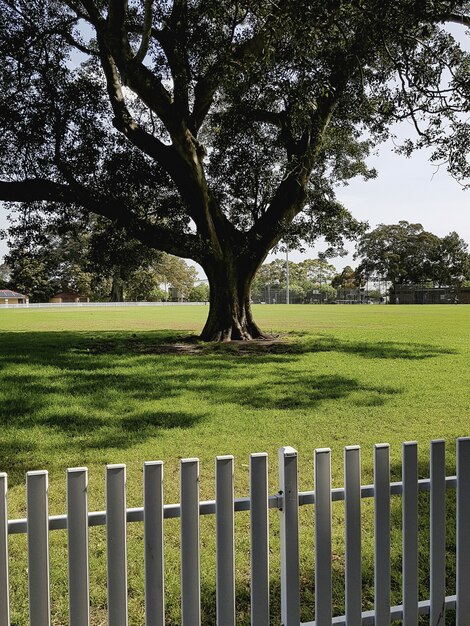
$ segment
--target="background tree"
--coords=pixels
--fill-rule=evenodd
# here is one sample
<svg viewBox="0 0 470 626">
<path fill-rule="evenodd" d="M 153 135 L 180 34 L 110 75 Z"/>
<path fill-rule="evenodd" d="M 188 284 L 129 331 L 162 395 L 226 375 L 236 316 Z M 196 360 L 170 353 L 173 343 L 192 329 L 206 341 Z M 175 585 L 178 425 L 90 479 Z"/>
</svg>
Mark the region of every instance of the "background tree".
<svg viewBox="0 0 470 626">
<path fill-rule="evenodd" d="M 28 295 L 33 302 L 45 302 L 56 292 L 71 290 L 90 296 L 96 300 L 159 300 L 168 298 L 168 286 L 174 287 L 186 298 L 195 281 L 196 271 L 182 260 L 146 247 L 138 241 L 130 238 L 122 228 L 111 228 L 99 218 L 84 221 L 68 216 L 47 215 L 37 210 L 18 213 L 9 230 L 9 252 L 6 257 L 10 270 L 10 284 Z M 166 285 L 166 289 L 160 289 L 161 285 Z"/>
<path fill-rule="evenodd" d="M 358 289 L 362 283 L 361 279 L 357 272 L 350 266 L 346 266 L 342 271 L 334 276 L 331 283 L 332 287 L 346 291 L 350 291 Z"/>
<path fill-rule="evenodd" d="M 282 259 L 274 259 L 272 262 L 263 264 L 258 270 L 253 281 L 252 289 L 254 293 L 258 293 L 261 290 L 268 287 L 271 289 L 285 289 L 286 285 L 287 274 L 286 261 Z M 289 260 L 289 272 L 294 274 L 294 263 Z"/>
<path fill-rule="evenodd" d="M 191 290 L 189 294 L 189 301 L 194 302 L 208 302 L 210 297 L 209 290 L 209 286 L 206 284 L 201 284 L 194 286 Z"/>
<path fill-rule="evenodd" d="M 438 286 L 453 286 L 462 285 L 465 281 L 470 279 L 470 255 L 468 251 L 468 245 L 456 232 L 452 232 L 440 239 L 437 249 L 433 270 L 433 281 Z"/>
<path fill-rule="evenodd" d="M 299 277 L 299 281 L 303 286 L 306 293 L 307 300 L 312 300 L 315 293 L 320 293 L 320 301 L 328 300 L 337 294 L 331 284 L 333 278 L 336 272 L 335 267 L 322 259 L 318 258 L 316 259 L 307 259 L 301 262 L 297 265 Z"/>
<path fill-rule="evenodd" d="M 336 270 L 332 265 L 321 259 L 307 259 L 297 263 L 289 260 L 289 291 L 295 301 L 300 302 L 311 301 L 314 294 L 320 292 L 323 299 L 330 297 L 335 293 L 331 286 L 331 281 Z M 262 300 L 268 300 L 272 303 L 272 297 L 276 298 L 276 294 L 281 291 L 285 291 L 287 287 L 286 261 L 282 259 L 276 259 L 271 262 L 263 264 L 259 269 L 253 282 L 252 288 L 253 296 Z"/>
<path fill-rule="evenodd" d="M 178 299 L 183 300 L 188 299 L 191 291 L 197 278 L 197 272 L 195 268 L 186 264 L 183 260 L 172 255 L 164 254 L 155 269 L 159 278 L 160 283 L 164 285 L 164 289 L 168 294 L 168 287 L 172 287 L 178 294 Z"/>
<path fill-rule="evenodd" d="M 10 281 L 10 278 L 11 274 L 10 269 L 6 263 L 2 263 L 1 265 L 0 263 L 0 288 L 6 288 Z"/>
<path fill-rule="evenodd" d="M 163 255 L 142 244 L 138 240 L 129 237 L 126 231 L 122 228 L 109 228 L 102 220 L 97 219 L 90 233 L 89 247 L 86 256 L 86 265 L 93 274 L 93 287 L 103 290 L 103 285 L 110 285 L 110 291 L 109 300 L 121 303 L 124 299 L 124 292 L 126 287 L 131 290 L 130 300 L 144 299 L 143 291 L 145 280 L 142 271 L 151 269 Z M 147 284 L 144 290 L 150 291 L 158 286 L 155 276 L 152 284 Z M 133 285 L 135 279 L 137 283 Z"/>
<path fill-rule="evenodd" d="M 468 57 L 438 24 L 468 9 L 468 2 L 447 0 L 380 2 L 376 0 L 286 0 L 280 4 L 267 0 L 238 3 L 227 1 L 151 0 L 129 3 L 125 0 L 53 0 L 42 2 L 0 0 L 0 199 L 9 202 L 44 202 L 104 216 L 145 245 L 182 257 L 190 257 L 202 265 L 210 283 L 210 309 L 201 338 L 208 340 L 264 336 L 252 318 L 249 287 L 270 249 L 282 239 L 292 248 L 323 235 L 331 245 L 339 245 L 343 236 L 354 237 L 360 227 L 335 199 L 334 186 L 356 175 L 374 176 L 363 163 L 371 144 L 385 137 L 388 122 L 415 114 L 411 103 L 433 116 L 466 109 L 468 101 L 460 80 Z M 443 93 L 440 86 L 443 77 L 450 75 L 450 88 Z"/>
<path fill-rule="evenodd" d="M 36 212 L 22 211 L 17 216 L 9 230 L 9 252 L 4 259 L 10 269 L 10 286 L 28 295 L 32 302 L 45 302 L 55 293 L 68 290 L 86 294 L 90 293 L 92 277 L 84 263 L 84 251 L 88 246 L 88 235 L 76 225 L 69 224 L 62 232 L 57 228 L 54 220 L 43 219 Z"/>
<path fill-rule="evenodd" d="M 356 271 L 363 279 L 377 276 L 394 284 L 415 284 L 429 282 L 438 285 L 455 285 L 461 283 L 469 274 L 469 257 L 466 244 L 456 233 L 452 233 L 441 239 L 437 236 L 424 230 L 421 224 L 411 224 L 406 221 L 402 221 L 397 224 L 389 225 L 382 224 L 362 236 L 357 245 L 355 257 L 362 259 Z"/>
</svg>

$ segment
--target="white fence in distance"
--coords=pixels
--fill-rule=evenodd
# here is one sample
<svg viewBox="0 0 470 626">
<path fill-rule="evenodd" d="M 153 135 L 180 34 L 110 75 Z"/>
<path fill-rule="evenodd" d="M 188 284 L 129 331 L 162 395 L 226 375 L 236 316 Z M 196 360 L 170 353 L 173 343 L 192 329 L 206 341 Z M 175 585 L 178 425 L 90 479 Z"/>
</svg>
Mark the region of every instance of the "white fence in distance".
<svg viewBox="0 0 470 626">
<path fill-rule="evenodd" d="M 268 459 L 266 453 L 250 454 L 250 497 L 234 499 L 234 457 L 221 455 L 215 459 L 216 500 L 201 502 L 199 496 L 199 460 L 195 458 L 180 460 L 181 504 L 163 505 L 163 464 L 160 460 L 143 464 L 144 502 L 142 508 L 126 509 L 126 466 L 120 464 L 106 466 L 106 511 L 88 512 L 88 474 L 86 468 L 67 469 L 67 514 L 58 516 L 48 516 L 48 473 L 43 471 L 27 472 L 27 519 L 7 520 L 7 474 L 0 474 L 0 625 L 10 626 L 8 551 L 8 534 L 27 533 L 30 626 L 51 626 L 51 608 L 49 573 L 49 531 L 67 528 L 68 537 L 69 607 L 71 626 L 90 626 L 90 604 L 88 552 L 88 526 L 106 525 L 107 563 L 108 623 L 113 626 L 128 626 L 126 531 L 128 522 L 144 522 L 145 609 L 147 626 L 165 626 L 164 519 L 179 517 L 181 532 L 181 580 L 182 626 L 199 626 L 201 621 L 200 560 L 200 515 L 216 515 L 216 581 L 217 625 L 236 626 L 234 514 L 238 511 L 251 511 L 251 623 L 256 626 L 268 626 L 270 621 L 269 509 L 278 509 L 280 518 L 281 572 L 281 621 L 284 626 L 300 626 L 299 537 L 299 506 L 314 505 L 315 549 L 315 620 L 302 626 L 367 625 L 385 626 L 398 619 L 406 626 L 418 626 L 419 615 L 428 615 L 431 626 L 444 626 L 446 609 L 456 610 L 456 626 L 469 626 L 470 619 L 470 438 L 458 438 L 457 443 L 457 476 L 445 477 L 445 441 L 432 441 L 430 447 L 430 478 L 418 480 L 418 456 L 416 442 L 404 442 L 402 452 L 402 481 L 390 483 L 390 452 L 388 444 L 374 445 L 374 484 L 361 486 L 361 452 L 358 446 L 347 446 L 344 451 L 344 488 L 332 489 L 330 449 L 316 449 L 314 455 L 314 491 L 298 492 L 298 451 L 287 446 L 279 450 L 279 493 L 268 496 Z M 373 610 L 362 611 L 361 498 L 374 498 L 375 597 Z M 344 543 L 345 547 L 345 615 L 332 615 L 332 502 L 342 500 L 345 507 Z M 390 495 L 402 495 L 402 604 L 391 607 Z M 419 602 L 418 535 L 418 495 L 420 491 L 430 491 L 430 572 L 429 599 Z M 456 489 L 456 589 L 454 594 L 446 596 L 446 489 Z"/>
<path fill-rule="evenodd" d="M 133 302 L 86 302 L 46 303 L 9 304 L 0 304 L 0 309 L 33 309 L 58 308 L 66 310 L 72 310 L 78 308 L 95 308 L 93 307 L 106 308 L 135 307 L 157 307 L 180 306 L 195 306 L 208 305 L 208 302 L 191 302 L 185 301 L 181 302 L 175 301 L 155 302 L 139 301 Z"/>
</svg>

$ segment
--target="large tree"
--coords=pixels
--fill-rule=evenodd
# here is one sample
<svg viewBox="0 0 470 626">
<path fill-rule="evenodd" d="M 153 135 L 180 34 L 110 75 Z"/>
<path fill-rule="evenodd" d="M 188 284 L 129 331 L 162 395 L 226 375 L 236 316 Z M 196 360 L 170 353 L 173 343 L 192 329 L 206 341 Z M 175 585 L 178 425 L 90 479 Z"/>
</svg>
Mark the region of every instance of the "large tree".
<svg viewBox="0 0 470 626">
<path fill-rule="evenodd" d="M 440 239 L 436 254 L 433 276 L 434 283 L 439 286 L 446 285 L 451 285 L 455 286 L 460 285 L 470 279 L 470 254 L 468 250 L 468 244 L 454 231 Z"/>
<path fill-rule="evenodd" d="M 357 271 L 358 275 L 367 278 L 378 276 L 395 284 L 420 283 L 431 279 L 433 265 L 440 239 L 435 235 L 424 230 L 422 224 L 414 224 L 403 220 L 396 224 L 387 225 L 381 224 L 371 231 L 363 235 L 358 242 L 356 256 L 362 259 Z"/>
<path fill-rule="evenodd" d="M 210 309 L 201 338 L 208 340 L 246 339 L 264 336 L 251 315 L 249 285 L 270 249 L 284 239 L 290 247 L 324 236 L 334 246 L 342 235 L 354 236 L 358 225 L 334 198 L 334 185 L 355 175 L 372 176 L 363 162 L 372 143 L 385 136 L 388 122 L 421 111 L 430 115 L 461 109 L 465 94 L 458 84 L 442 95 L 441 78 L 448 69 L 463 66 L 467 57 L 439 26 L 442 21 L 466 14 L 467 2 L 454 0 L 384 2 L 380 0 L 247 0 L 240 2 L 221 0 L 0 0 L 0 201 L 29 203 L 43 201 L 46 207 L 66 205 L 109 218 L 142 243 L 175 255 L 192 258 L 203 266 L 210 283 Z"/>
<path fill-rule="evenodd" d="M 381 224 L 371 231 L 363 234 L 359 240 L 355 257 L 360 257 L 361 260 L 356 273 L 364 279 L 377 277 L 395 284 L 412 284 L 430 282 L 439 286 L 460 284 L 469 277 L 470 267 L 470 258 L 467 244 L 454 232 L 442 238 L 425 230 L 421 224 L 414 224 L 402 220 L 397 224 L 386 225 Z"/>
</svg>

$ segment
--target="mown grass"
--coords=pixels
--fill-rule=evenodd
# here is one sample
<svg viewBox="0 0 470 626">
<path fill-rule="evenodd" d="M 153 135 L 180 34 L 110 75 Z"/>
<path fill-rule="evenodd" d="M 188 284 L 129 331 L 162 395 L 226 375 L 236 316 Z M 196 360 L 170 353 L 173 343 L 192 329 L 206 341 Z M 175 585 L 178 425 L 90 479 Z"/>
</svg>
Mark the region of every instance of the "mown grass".
<svg viewBox="0 0 470 626">
<path fill-rule="evenodd" d="M 142 462 L 157 459 L 165 460 L 165 501 L 179 502 L 179 458 L 198 456 L 201 462 L 201 499 L 214 498 L 214 457 L 219 454 L 235 454 L 236 497 L 248 495 L 250 452 L 267 451 L 270 459 L 270 493 L 277 492 L 277 448 L 288 444 L 299 450 L 299 489 L 313 488 L 313 448 L 332 448 L 334 486 L 342 486 L 342 452 L 344 445 L 362 445 L 363 483 L 372 482 L 372 445 L 378 442 L 391 442 L 392 480 L 400 480 L 401 441 L 417 440 L 420 447 L 420 477 L 428 476 L 428 448 L 431 438 L 448 439 L 447 474 L 455 472 L 454 438 L 469 434 L 470 306 L 401 307 L 255 306 L 255 316 L 263 329 L 281 333 L 284 339 L 277 344 L 201 346 L 184 340 L 202 328 L 207 307 L 173 307 L 63 310 L 0 310 L 0 471 L 8 471 L 10 518 L 25 516 L 24 472 L 33 468 L 50 470 L 50 514 L 65 512 L 65 467 L 88 465 L 90 510 L 104 509 L 104 464 L 126 462 L 128 506 L 142 506 Z M 90 534 L 92 625 L 106 624 L 106 582 L 104 529 L 92 527 Z M 21 626 L 28 624 L 25 536 L 10 536 L 12 625 Z M 143 625 L 142 524 L 129 524 L 129 624 Z M 207 516 L 201 521 L 203 624 L 215 624 L 215 595 L 214 520 Z M 236 515 L 238 624 L 249 624 L 249 517 L 244 513 Z M 51 532 L 51 566 L 54 626 L 68 623 L 64 531 Z M 313 620 L 313 508 L 301 507 L 302 621 Z M 179 624 L 179 521 L 166 522 L 167 623 Z M 364 502 L 364 605 L 368 609 L 373 601 L 372 502 Z M 341 531 L 343 509 L 340 503 L 334 505 L 334 563 L 335 609 L 342 610 L 344 559 Z M 400 498 L 392 499 L 392 556 L 393 600 L 401 603 Z M 278 515 L 273 511 L 271 552 L 273 624 L 278 624 Z M 422 598 L 427 597 L 427 498 L 420 499 Z M 453 537 L 449 533 L 449 593 L 453 593 Z M 453 525 L 453 494 L 449 495 L 449 527 Z"/>
</svg>

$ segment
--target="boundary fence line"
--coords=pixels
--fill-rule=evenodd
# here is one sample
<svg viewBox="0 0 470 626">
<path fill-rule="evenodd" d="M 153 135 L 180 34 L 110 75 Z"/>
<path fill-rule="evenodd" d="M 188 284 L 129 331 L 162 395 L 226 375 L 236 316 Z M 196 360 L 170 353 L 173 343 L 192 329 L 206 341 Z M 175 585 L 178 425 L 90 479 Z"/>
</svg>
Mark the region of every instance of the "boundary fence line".
<svg viewBox="0 0 470 626">
<path fill-rule="evenodd" d="M 60 308 L 69 309 L 95 307 L 109 307 L 113 308 L 128 307 L 139 307 L 186 306 L 208 305 L 208 302 L 90 302 L 84 303 L 40 303 L 18 304 L 0 304 L 0 309 L 19 309 L 42 308 Z"/>
<path fill-rule="evenodd" d="M 280 518 L 280 555 L 281 623 L 285 626 L 388 625 L 392 619 L 402 619 L 405 626 L 418 626 L 419 615 L 429 615 L 431 626 L 444 625 L 446 609 L 456 610 L 455 626 L 470 625 L 470 534 L 467 529 L 470 516 L 470 441 L 469 437 L 457 439 L 457 473 L 446 478 L 445 442 L 437 439 L 430 444 L 430 478 L 418 480 L 418 447 L 416 442 L 405 442 L 402 447 L 402 481 L 390 483 L 390 446 L 378 443 L 374 447 L 374 481 L 372 485 L 361 485 L 361 450 L 358 445 L 344 448 L 344 488 L 332 488 L 330 448 L 314 450 L 314 490 L 298 492 L 298 452 L 292 447 L 283 447 L 278 452 L 279 492 L 268 496 L 268 454 L 256 453 L 250 455 L 250 497 L 234 499 L 234 457 L 230 455 L 215 457 L 216 498 L 212 501 L 199 501 L 199 458 L 189 458 L 180 460 L 180 504 L 165 505 L 163 495 L 163 461 L 145 462 L 143 468 L 144 504 L 141 508 L 126 509 L 126 465 L 118 464 L 106 465 L 106 511 L 88 512 L 88 469 L 83 467 L 67 469 L 67 514 L 58 516 L 48 516 L 48 471 L 33 471 L 26 474 L 27 518 L 8 521 L 7 508 L 7 473 L 0 474 L 0 625 L 10 626 L 8 547 L 8 534 L 27 533 L 30 625 L 51 626 L 51 601 L 49 563 L 49 531 L 66 528 L 68 536 L 69 603 L 70 623 L 74 626 L 90 626 L 90 602 L 88 548 L 88 526 L 106 525 L 108 615 L 111 626 L 128 626 L 128 596 L 126 527 L 129 522 L 144 522 L 145 609 L 147 626 L 165 626 L 164 519 L 180 517 L 182 626 L 201 626 L 200 515 L 216 515 L 216 587 L 217 625 L 235 626 L 236 618 L 234 517 L 237 511 L 250 511 L 251 579 L 251 623 L 255 626 L 270 626 L 270 558 L 269 509 L 278 510 Z M 315 622 L 300 622 L 299 506 L 314 505 L 312 520 L 315 532 Z M 374 498 L 374 610 L 362 611 L 362 529 L 361 502 L 363 498 Z M 345 615 L 333 615 L 332 574 L 333 570 L 332 505 L 336 501 L 344 501 Z M 391 495 L 402 497 L 402 605 L 391 606 Z M 451 595 L 446 595 L 446 489 L 456 489 L 456 587 Z M 421 580 L 418 563 L 418 494 L 425 491 L 430 492 L 430 581 Z M 429 599 L 419 600 L 420 583 L 429 586 Z"/>
</svg>

